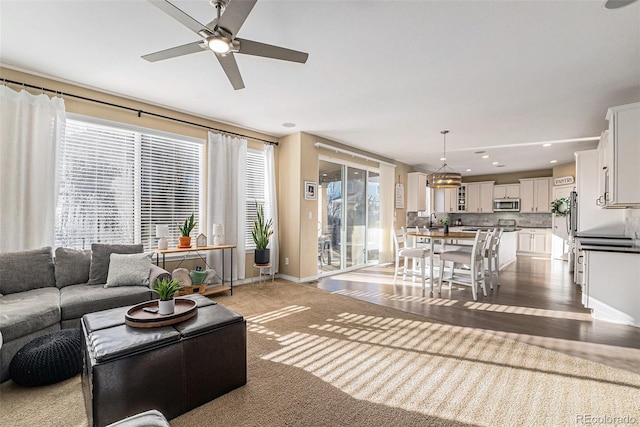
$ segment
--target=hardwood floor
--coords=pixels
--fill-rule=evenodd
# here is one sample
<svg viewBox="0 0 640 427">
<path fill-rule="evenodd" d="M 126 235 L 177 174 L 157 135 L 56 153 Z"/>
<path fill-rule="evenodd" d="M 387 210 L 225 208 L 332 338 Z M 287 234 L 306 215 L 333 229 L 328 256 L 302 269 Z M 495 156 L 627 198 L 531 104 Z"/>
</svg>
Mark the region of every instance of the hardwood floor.
<svg viewBox="0 0 640 427">
<path fill-rule="evenodd" d="M 399 276 L 397 284 L 393 285 L 394 265 L 374 266 L 321 279 L 313 285 L 325 290 L 419 315 L 434 321 L 461 326 L 483 329 L 488 332 L 635 372 L 640 374 L 640 328 L 592 319 L 589 310 L 582 306 L 580 288 L 574 285 L 566 262 L 532 257 L 519 257 L 516 262 L 509 265 L 500 275 L 501 286 L 490 290 L 487 285 L 487 297 L 483 297 L 480 290 L 477 302 L 472 300 L 470 287 L 454 285 L 452 291 L 445 285 L 439 298 L 436 284 L 434 298 L 429 297 L 429 284 L 424 297 L 419 277 L 413 282 L 409 279 L 403 282 Z"/>
</svg>

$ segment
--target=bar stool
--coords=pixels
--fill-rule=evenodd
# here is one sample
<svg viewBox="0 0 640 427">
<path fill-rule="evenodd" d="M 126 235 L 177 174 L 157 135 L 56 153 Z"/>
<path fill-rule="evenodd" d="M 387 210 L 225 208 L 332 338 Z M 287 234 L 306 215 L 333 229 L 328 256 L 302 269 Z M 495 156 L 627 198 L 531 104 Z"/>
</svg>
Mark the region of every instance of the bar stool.
<svg viewBox="0 0 640 427">
<path fill-rule="evenodd" d="M 443 281 L 448 281 L 450 285 L 454 283 L 471 286 L 473 301 L 477 300 L 477 288 L 480 284 L 484 296 L 486 296 L 486 290 L 484 276 L 484 258 L 483 254 L 488 235 L 487 232 L 477 231 L 471 251 L 461 250 L 462 249 L 455 250 L 443 251 L 440 255 L 440 265 L 439 294 L 441 294 L 442 286 Z M 466 265 L 470 267 L 469 275 L 463 274 L 464 270 L 460 270 L 456 273 L 455 268 L 456 264 L 461 265 Z M 444 278 L 445 262 L 451 262 L 450 273 L 451 274 L 448 278 Z M 464 276 L 469 276 L 467 280 Z M 450 296 L 452 287 L 450 286 Z"/>
</svg>

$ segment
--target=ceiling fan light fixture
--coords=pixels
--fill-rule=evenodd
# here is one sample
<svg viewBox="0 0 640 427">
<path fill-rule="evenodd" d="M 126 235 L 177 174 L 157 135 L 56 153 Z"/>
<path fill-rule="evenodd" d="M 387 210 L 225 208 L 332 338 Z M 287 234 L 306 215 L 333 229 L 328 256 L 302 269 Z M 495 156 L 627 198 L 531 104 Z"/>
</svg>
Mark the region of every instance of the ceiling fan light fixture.
<svg viewBox="0 0 640 427">
<path fill-rule="evenodd" d="M 231 41 L 227 38 L 223 36 L 213 36 L 208 39 L 207 42 L 208 47 L 214 52 L 220 54 L 225 54 L 231 51 L 232 47 Z"/>
<path fill-rule="evenodd" d="M 444 130 L 440 132 L 443 134 L 443 155 L 442 159 L 445 159 L 441 168 L 428 176 L 428 186 L 431 188 L 455 188 L 460 187 L 462 180 L 461 174 L 454 171 L 453 170 L 447 171 L 448 167 L 446 161 L 446 134 L 450 131 Z"/>
</svg>

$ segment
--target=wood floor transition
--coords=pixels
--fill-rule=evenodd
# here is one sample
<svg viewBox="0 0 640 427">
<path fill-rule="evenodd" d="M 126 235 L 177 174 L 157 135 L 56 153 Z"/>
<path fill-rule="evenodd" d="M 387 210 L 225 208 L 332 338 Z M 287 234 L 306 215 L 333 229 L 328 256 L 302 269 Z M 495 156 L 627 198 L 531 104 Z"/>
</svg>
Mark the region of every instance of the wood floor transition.
<svg viewBox="0 0 640 427">
<path fill-rule="evenodd" d="M 519 257 L 516 262 L 509 265 L 500 275 L 501 286 L 490 289 L 486 297 L 479 295 L 478 301 L 474 302 L 469 287 L 454 285 L 453 290 L 443 286 L 441 297 L 436 291 L 433 298 L 429 296 L 429 284 L 425 296 L 419 279 L 402 281 L 401 276 L 393 286 L 394 265 L 375 266 L 322 278 L 312 285 L 325 290 L 422 316 L 430 320 L 460 326 L 478 328 L 495 334 L 634 372 L 640 374 L 640 328 L 596 320 L 591 317 L 590 310 L 582 307 L 580 288 L 574 284 L 566 262 L 556 260 L 532 257 Z M 613 293 L 616 283 L 611 283 Z"/>
</svg>

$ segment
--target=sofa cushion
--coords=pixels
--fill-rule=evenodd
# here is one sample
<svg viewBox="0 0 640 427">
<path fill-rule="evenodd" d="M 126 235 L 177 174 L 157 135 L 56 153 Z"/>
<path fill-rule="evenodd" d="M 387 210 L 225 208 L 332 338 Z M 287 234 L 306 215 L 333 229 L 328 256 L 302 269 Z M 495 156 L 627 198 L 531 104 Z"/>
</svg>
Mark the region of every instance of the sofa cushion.
<svg viewBox="0 0 640 427">
<path fill-rule="evenodd" d="M 151 253 L 125 254 L 112 253 L 110 256 L 110 262 L 107 279 L 106 283 L 104 287 L 113 287 L 122 286 L 141 285 L 148 286 L 151 266 Z"/>
<path fill-rule="evenodd" d="M 61 314 L 59 302 L 60 298 L 59 290 L 55 287 L 47 287 L 6 295 L 0 298 L 0 330 L 4 342 L 8 342 L 21 337 L 46 328 L 60 322 Z"/>
<path fill-rule="evenodd" d="M 84 284 L 88 282 L 89 278 L 89 273 L 91 261 L 91 250 L 80 250 L 60 247 L 55 249 L 55 272 L 56 286 L 59 288 L 69 285 L 78 284 Z"/>
<path fill-rule="evenodd" d="M 131 245 L 117 244 L 98 244 L 94 243 L 92 246 L 92 256 L 88 284 L 106 284 L 109 268 L 110 256 L 113 253 L 125 254 L 140 253 L 144 250 L 142 244 Z"/>
<path fill-rule="evenodd" d="M 84 284 L 66 286 L 60 290 L 61 319 L 64 320 L 79 318 L 88 313 L 98 311 L 129 305 L 137 304 L 151 299 L 152 294 L 149 288 L 144 286 L 106 287 Z"/>
<path fill-rule="evenodd" d="M 0 294 L 6 295 L 40 288 L 51 287 L 55 287 L 55 281 L 54 266 L 51 247 L 45 247 L 40 249 L 15 252 L 0 253 Z"/>
</svg>

